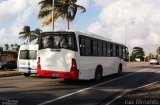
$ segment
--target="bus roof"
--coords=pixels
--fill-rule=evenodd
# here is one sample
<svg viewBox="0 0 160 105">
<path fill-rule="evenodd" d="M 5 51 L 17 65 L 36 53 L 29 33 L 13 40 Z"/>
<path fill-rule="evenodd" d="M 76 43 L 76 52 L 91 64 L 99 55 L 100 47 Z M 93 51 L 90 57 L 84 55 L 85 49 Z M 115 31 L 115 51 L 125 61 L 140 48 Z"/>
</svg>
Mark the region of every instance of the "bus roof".
<svg viewBox="0 0 160 105">
<path fill-rule="evenodd" d="M 111 41 L 113 40 L 99 35 L 98 35 L 88 32 L 72 31 L 73 30 L 57 30 L 53 32 L 73 32 L 77 34 L 75 35 L 80 35 L 78 34 L 82 35 L 95 38 L 97 39 L 104 40 L 109 42 L 114 43 L 125 46 L 124 44 L 113 41 Z M 44 33 L 50 33 L 54 31 L 47 31 L 45 32 L 41 32 Z"/>
</svg>

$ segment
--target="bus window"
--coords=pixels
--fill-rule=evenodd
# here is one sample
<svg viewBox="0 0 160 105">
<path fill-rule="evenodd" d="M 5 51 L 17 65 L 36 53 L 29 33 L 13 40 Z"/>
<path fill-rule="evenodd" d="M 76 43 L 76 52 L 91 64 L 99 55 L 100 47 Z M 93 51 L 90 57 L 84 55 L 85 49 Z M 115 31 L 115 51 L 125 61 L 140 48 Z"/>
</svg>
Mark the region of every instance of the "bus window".
<svg viewBox="0 0 160 105">
<path fill-rule="evenodd" d="M 113 44 L 110 44 L 110 56 L 113 56 Z"/>
<path fill-rule="evenodd" d="M 98 41 L 98 55 L 101 56 L 102 56 L 102 41 Z"/>
<path fill-rule="evenodd" d="M 107 43 L 107 55 L 110 56 L 110 45 L 111 44 Z"/>
<path fill-rule="evenodd" d="M 91 43 L 90 39 L 86 38 L 85 41 L 85 56 L 90 56 L 91 54 Z"/>
<path fill-rule="evenodd" d="M 120 46 L 116 45 L 116 56 L 119 56 L 119 47 Z"/>
<path fill-rule="evenodd" d="M 123 58 L 123 47 L 121 46 L 119 46 L 119 57 L 122 58 Z"/>
<path fill-rule="evenodd" d="M 80 46 L 79 44 L 80 48 L 80 55 L 83 56 L 85 55 L 85 39 L 82 37 L 79 38 L 79 42 Z"/>
<path fill-rule="evenodd" d="M 107 43 L 103 42 L 103 56 L 106 56 L 106 44 Z"/>
<path fill-rule="evenodd" d="M 96 40 L 93 40 L 93 55 L 96 56 L 97 56 L 97 55 L 98 51 L 97 53 L 98 49 L 97 42 Z"/>
<path fill-rule="evenodd" d="M 47 48 L 58 49 L 63 49 L 61 48 L 72 50 L 77 51 L 76 43 L 76 39 L 74 34 L 70 33 L 53 33 L 45 35 L 42 36 L 40 46 L 41 44 L 41 49 Z"/>
</svg>

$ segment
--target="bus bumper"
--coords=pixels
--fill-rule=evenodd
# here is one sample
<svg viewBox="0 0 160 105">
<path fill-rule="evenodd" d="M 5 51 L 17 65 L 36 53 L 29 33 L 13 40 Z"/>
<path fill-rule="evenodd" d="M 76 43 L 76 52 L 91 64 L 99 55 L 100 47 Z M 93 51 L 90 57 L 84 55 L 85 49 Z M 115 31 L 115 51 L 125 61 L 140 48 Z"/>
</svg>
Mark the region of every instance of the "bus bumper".
<svg viewBox="0 0 160 105">
<path fill-rule="evenodd" d="M 44 70 L 38 70 L 38 75 L 40 76 L 51 77 L 58 78 L 71 79 L 78 79 L 79 75 L 79 70 L 67 72 L 54 71 Z"/>
</svg>

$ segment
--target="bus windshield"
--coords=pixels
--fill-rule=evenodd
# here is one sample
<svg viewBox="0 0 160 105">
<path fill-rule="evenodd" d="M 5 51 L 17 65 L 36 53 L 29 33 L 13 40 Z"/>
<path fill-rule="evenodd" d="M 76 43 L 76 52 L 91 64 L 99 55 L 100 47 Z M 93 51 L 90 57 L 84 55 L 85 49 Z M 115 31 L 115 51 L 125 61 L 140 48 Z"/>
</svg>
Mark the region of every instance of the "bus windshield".
<svg viewBox="0 0 160 105">
<path fill-rule="evenodd" d="M 18 59 L 26 59 L 24 60 L 33 59 L 31 60 L 36 59 L 37 55 L 37 51 L 35 50 L 21 50 L 20 53 L 20 58 Z"/>
<path fill-rule="evenodd" d="M 74 33 L 64 32 L 53 32 L 51 33 L 43 33 L 41 37 L 40 45 L 40 49 L 50 48 L 53 49 L 60 49 L 62 48 L 72 50 L 77 50 L 76 45 L 76 39 Z"/>
</svg>

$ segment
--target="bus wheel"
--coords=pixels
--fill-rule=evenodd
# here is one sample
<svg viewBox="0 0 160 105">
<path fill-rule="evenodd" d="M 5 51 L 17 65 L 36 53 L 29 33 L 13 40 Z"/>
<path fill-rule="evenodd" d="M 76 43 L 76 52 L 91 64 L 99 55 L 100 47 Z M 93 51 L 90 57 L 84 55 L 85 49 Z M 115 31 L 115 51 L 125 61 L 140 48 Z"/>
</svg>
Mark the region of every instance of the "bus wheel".
<svg viewBox="0 0 160 105">
<path fill-rule="evenodd" d="M 26 77 L 29 77 L 30 75 L 30 73 L 24 73 L 25 78 Z"/>
<path fill-rule="evenodd" d="M 118 74 L 121 74 L 122 72 L 122 64 L 120 64 L 118 70 Z"/>
<path fill-rule="evenodd" d="M 95 81 L 97 82 L 101 80 L 102 78 L 102 69 L 100 68 L 98 68 L 95 73 Z"/>
</svg>

